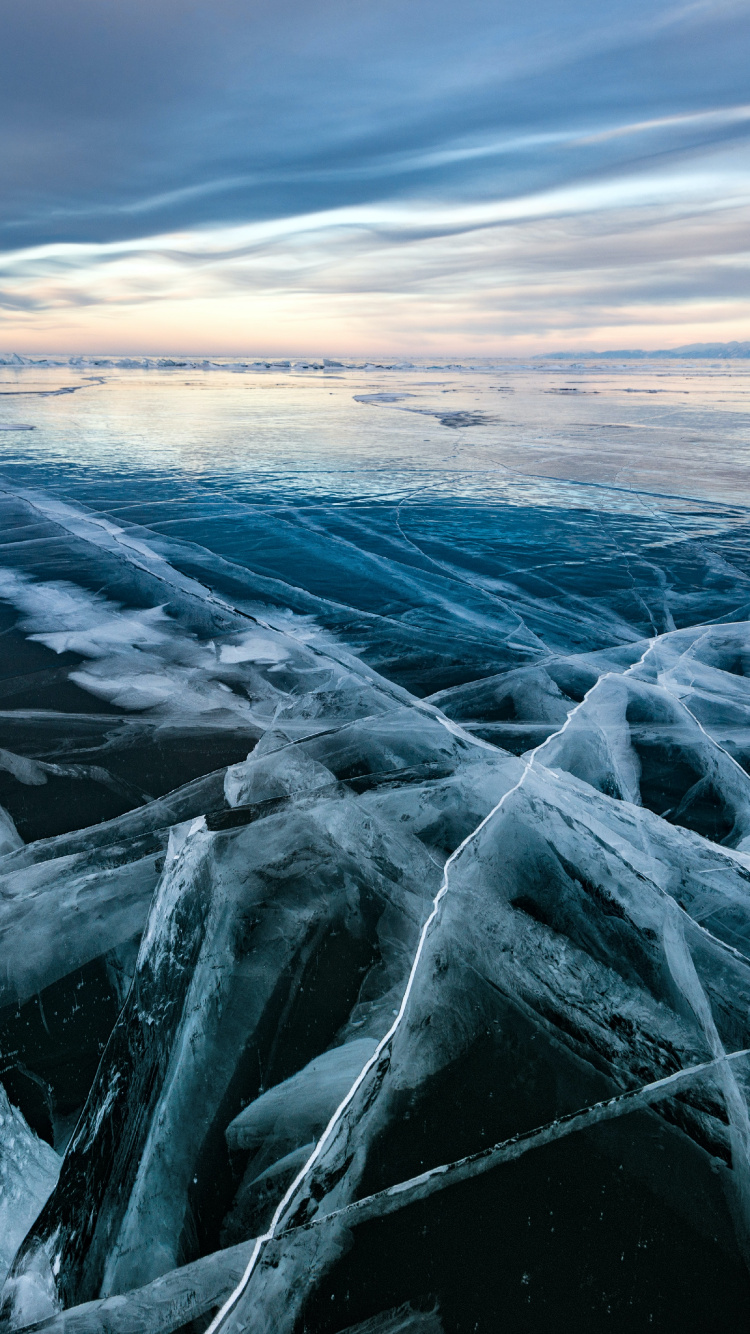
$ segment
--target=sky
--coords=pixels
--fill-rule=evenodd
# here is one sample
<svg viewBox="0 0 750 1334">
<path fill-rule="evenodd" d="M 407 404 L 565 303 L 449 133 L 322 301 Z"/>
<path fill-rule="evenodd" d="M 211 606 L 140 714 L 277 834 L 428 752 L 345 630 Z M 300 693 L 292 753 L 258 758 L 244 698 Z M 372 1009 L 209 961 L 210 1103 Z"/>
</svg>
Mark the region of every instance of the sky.
<svg viewBox="0 0 750 1334">
<path fill-rule="evenodd" d="M 4 0 L 0 2 L 0 351 L 162 353 L 202 355 L 522 355 L 560 349 L 650 348 L 750 338 L 750 4 L 745 0 L 460 0 Z"/>
</svg>

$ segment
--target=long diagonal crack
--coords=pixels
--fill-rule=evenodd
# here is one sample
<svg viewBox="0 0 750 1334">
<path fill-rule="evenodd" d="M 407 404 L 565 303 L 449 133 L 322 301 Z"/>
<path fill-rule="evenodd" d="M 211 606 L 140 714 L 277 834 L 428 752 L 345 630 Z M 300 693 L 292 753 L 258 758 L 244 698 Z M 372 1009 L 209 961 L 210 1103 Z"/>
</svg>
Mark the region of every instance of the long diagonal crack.
<svg viewBox="0 0 750 1334">
<path fill-rule="evenodd" d="M 345 1220 L 350 1227 L 388 1214 L 455 1184 L 475 1177 L 506 1163 L 516 1161 L 530 1151 L 558 1141 L 573 1133 L 590 1128 L 650 1105 L 670 1095 L 674 1088 L 712 1070 L 719 1071 L 727 1064 L 750 1056 L 750 1048 L 744 1048 L 715 1058 L 709 1061 L 684 1068 L 658 1080 L 570 1113 L 529 1131 L 518 1134 L 475 1153 L 436 1167 L 335 1210 L 317 1216 L 305 1223 L 279 1231 L 275 1239 L 279 1241 L 291 1234 L 311 1229 L 334 1220 Z"/>
</svg>

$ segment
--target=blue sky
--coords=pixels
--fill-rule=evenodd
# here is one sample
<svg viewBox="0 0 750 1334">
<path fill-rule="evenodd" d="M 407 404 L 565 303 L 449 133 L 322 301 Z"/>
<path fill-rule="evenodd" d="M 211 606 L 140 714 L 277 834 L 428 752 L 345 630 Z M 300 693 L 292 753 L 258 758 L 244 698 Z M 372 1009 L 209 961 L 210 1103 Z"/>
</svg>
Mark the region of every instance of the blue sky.
<svg viewBox="0 0 750 1334">
<path fill-rule="evenodd" d="M 0 64 L 0 348 L 79 351 L 522 353 L 556 347 L 649 346 L 750 336 L 748 137 L 750 133 L 750 5 L 732 2 L 489 0 L 369 0 L 147 0 L 3 0 Z"/>
</svg>

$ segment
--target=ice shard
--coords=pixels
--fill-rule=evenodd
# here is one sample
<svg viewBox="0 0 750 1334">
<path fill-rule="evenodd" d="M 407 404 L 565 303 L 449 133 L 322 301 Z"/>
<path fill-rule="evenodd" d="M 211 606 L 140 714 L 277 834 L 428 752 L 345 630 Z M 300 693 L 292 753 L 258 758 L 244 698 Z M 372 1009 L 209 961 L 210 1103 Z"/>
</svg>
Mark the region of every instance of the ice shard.
<svg viewBox="0 0 750 1334">
<path fill-rule="evenodd" d="M 17 1108 L 11 1105 L 4 1090 L 0 1088 L 0 1271 L 5 1278 L 19 1244 L 55 1185 L 59 1172 L 60 1160 L 51 1148 L 34 1134 Z"/>
</svg>

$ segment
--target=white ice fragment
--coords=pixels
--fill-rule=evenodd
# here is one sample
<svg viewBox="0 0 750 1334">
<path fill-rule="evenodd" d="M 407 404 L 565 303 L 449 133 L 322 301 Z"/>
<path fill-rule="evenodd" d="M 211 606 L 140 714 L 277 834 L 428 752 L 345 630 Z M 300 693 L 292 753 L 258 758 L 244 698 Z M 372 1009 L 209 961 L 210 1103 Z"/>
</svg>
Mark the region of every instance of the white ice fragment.
<svg viewBox="0 0 750 1334">
<path fill-rule="evenodd" d="M 16 780 L 25 785 L 32 786 L 44 785 L 47 781 L 47 775 L 43 766 L 37 762 L 24 756 L 19 755 L 4 749 L 0 749 L 0 769 L 11 774 Z"/>
<path fill-rule="evenodd" d="M 264 1093 L 235 1118 L 225 1132 L 230 1149 L 253 1148 L 269 1138 L 298 1145 L 305 1143 L 319 1134 L 359 1073 L 376 1050 L 377 1044 L 373 1038 L 359 1038 L 345 1045 L 323 1053 L 295 1075 Z"/>
<path fill-rule="evenodd" d="M 4 1088 L 0 1084 L 0 1282 L 5 1278 L 17 1250 L 55 1185 L 60 1170 L 60 1159 L 56 1153 L 30 1129 L 20 1111 L 9 1103 Z"/>
<path fill-rule="evenodd" d="M 156 645 L 163 642 L 169 621 L 162 607 L 126 610 L 100 594 L 94 594 L 67 581 L 41 582 L 4 568 L 0 573 L 0 597 L 14 605 L 24 616 L 23 628 L 31 632 L 29 637 L 59 653 L 71 650 L 84 656 L 96 658 L 110 652 L 113 647 Z"/>
<path fill-rule="evenodd" d="M 165 860 L 167 865 L 175 861 L 180 854 L 188 839 L 195 833 L 204 828 L 206 824 L 204 815 L 191 820 L 187 820 L 170 828 L 168 847 Z"/>
<path fill-rule="evenodd" d="M 167 620 L 162 608 L 158 607 L 132 613 L 119 611 L 111 604 L 104 612 L 91 598 L 84 602 L 68 592 L 68 599 L 75 602 L 74 612 L 79 623 L 75 627 L 50 633 L 43 632 L 30 635 L 31 640 L 43 643 L 57 653 L 72 651 L 85 657 L 98 658 L 119 647 L 153 645 L 164 643 L 165 634 L 158 624 Z"/>
<path fill-rule="evenodd" d="M 21 1274 L 7 1279 L 2 1290 L 3 1303 L 11 1308 L 12 1313 L 9 1326 L 9 1330 L 24 1330 L 47 1321 L 57 1313 L 58 1309 L 53 1275 L 44 1261 L 44 1252 L 40 1250 L 34 1258 L 39 1264 L 29 1264 Z"/>
<path fill-rule="evenodd" d="M 242 636 L 240 641 L 234 644 L 226 644 L 222 646 L 219 656 L 221 663 L 228 664 L 251 662 L 263 665 L 283 663 L 289 659 L 289 653 L 283 644 L 267 635 L 251 632 Z"/>
<path fill-rule="evenodd" d="M 148 709 L 164 704 L 174 695 L 178 683 L 167 674 L 150 673 L 110 678 L 97 676 L 90 672 L 77 671 L 70 674 L 72 680 L 90 693 L 122 708 L 135 711 Z"/>
<path fill-rule="evenodd" d="M 23 846 L 23 842 L 10 815 L 4 808 L 0 806 L 0 857 Z"/>
<path fill-rule="evenodd" d="M 322 764 L 306 755 L 299 747 L 287 745 L 282 749 L 257 756 L 252 752 L 247 760 L 229 767 L 226 773 L 224 787 L 226 800 L 230 806 L 247 805 L 277 797 L 297 795 L 307 791 L 314 791 L 336 782 L 330 770 Z"/>
</svg>

